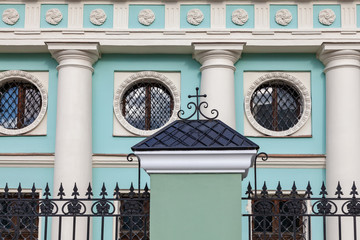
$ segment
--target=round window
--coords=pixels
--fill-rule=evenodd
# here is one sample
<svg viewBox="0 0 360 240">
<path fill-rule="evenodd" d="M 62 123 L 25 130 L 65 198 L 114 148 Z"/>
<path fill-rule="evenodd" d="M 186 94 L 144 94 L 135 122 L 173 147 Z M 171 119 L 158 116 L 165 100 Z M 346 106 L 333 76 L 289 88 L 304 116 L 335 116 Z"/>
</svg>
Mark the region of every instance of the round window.
<svg viewBox="0 0 360 240">
<path fill-rule="evenodd" d="M 46 91 L 43 86 L 37 78 L 30 74 L 22 71 L 13 70 L 0 73 L 0 133 L 8 135 L 16 135 L 25 133 L 35 128 L 40 123 L 46 112 L 47 100 L 47 96 Z"/>
<path fill-rule="evenodd" d="M 303 109 L 303 105 L 300 93 L 292 86 L 282 81 L 274 80 L 262 84 L 255 90 L 251 97 L 251 102 L 250 104 L 251 112 L 257 122 L 264 128 L 274 131 L 284 131 L 290 129 L 298 123 L 301 117 Z"/>
<path fill-rule="evenodd" d="M 147 81 L 139 82 L 133 85 L 126 91 L 121 100 L 121 108 L 122 114 L 126 121 L 132 126 L 138 129 L 145 130 L 152 130 L 157 129 L 165 125 L 169 120 L 172 115 L 174 107 L 174 103 L 173 98 L 167 88 L 159 82 Z"/>
<path fill-rule="evenodd" d="M 251 125 L 257 130 L 265 135 L 276 136 L 287 136 L 292 134 L 299 130 L 306 122 L 309 119 L 311 111 L 311 101 L 310 94 L 303 83 L 296 78 L 288 74 L 281 72 L 274 72 L 262 76 L 251 84 L 245 98 L 245 113 Z"/>
<path fill-rule="evenodd" d="M 7 129 L 21 129 L 28 126 L 35 121 L 39 114 L 41 110 L 42 102 L 41 94 L 35 85 L 29 82 L 14 79 L 0 86 L 0 126 L 1 126 Z"/>
</svg>

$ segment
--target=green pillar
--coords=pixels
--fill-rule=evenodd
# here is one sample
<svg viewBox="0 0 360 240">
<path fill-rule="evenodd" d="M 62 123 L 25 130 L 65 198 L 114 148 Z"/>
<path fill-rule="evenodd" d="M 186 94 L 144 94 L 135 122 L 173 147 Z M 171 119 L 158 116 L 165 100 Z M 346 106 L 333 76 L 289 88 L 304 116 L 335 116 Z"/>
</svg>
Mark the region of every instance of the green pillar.
<svg viewBox="0 0 360 240">
<path fill-rule="evenodd" d="M 241 239 L 241 189 L 242 175 L 237 173 L 229 174 L 151 174 L 151 187 L 150 234 L 151 240 L 204 240 Z"/>
</svg>

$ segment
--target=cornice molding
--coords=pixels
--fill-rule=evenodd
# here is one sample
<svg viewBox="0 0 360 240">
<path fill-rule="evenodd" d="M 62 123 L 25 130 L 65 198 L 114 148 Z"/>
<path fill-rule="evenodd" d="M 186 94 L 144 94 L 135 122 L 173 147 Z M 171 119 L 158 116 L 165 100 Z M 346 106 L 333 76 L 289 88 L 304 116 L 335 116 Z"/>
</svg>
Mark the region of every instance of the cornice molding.
<svg viewBox="0 0 360 240">
<path fill-rule="evenodd" d="M 268 159 L 265 163 L 261 159 L 257 159 L 257 167 L 260 168 L 325 168 L 326 162 L 326 155 L 317 154 L 294 154 L 290 155 L 286 154 L 270 154 Z M 54 160 L 55 158 L 53 153 L 0 153 L 0 167 L 22 167 L 26 168 L 35 167 L 41 167 L 50 168 L 54 167 Z M 93 168 L 137 168 L 138 164 L 136 159 L 132 162 L 128 162 L 126 158 L 126 154 L 93 154 Z"/>
</svg>

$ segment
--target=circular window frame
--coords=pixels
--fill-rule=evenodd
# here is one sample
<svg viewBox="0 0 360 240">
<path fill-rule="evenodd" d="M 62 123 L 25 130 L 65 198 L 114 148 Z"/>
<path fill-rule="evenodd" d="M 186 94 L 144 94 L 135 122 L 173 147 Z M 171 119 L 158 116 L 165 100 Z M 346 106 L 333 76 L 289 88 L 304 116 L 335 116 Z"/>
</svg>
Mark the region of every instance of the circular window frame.
<svg viewBox="0 0 360 240">
<path fill-rule="evenodd" d="M 39 91 L 42 99 L 42 103 L 39 114 L 35 120 L 29 125 L 23 128 L 19 129 L 7 129 L 0 125 L 0 133 L 6 135 L 21 135 L 29 132 L 34 129 L 40 124 L 43 119 L 45 115 L 47 110 L 48 96 L 47 91 L 45 87 L 41 81 L 36 77 L 30 73 L 19 70 L 11 70 L 5 71 L 0 73 L 0 86 L 5 83 L 12 80 L 17 80 L 26 81 L 34 85 Z"/>
<path fill-rule="evenodd" d="M 120 85 L 116 91 L 114 96 L 113 107 L 116 118 L 125 129 L 134 134 L 142 136 L 149 136 L 160 130 L 171 122 L 175 121 L 177 118 L 177 113 L 180 109 L 180 95 L 178 89 L 174 83 L 164 75 L 158 72 L 148 71 L 142 71 L 144 72 L 139 72 L 132 75 L 125 79 Z M 145 80 L 149 80 L 156 81 L 164 85 L 169 91 L 172 97 L 174 102 L 174 106 L 172 114 L 169 119 L 162 127 L 152 130 L 143 130 L 136 128 L 129 123 L 127 121 L 123 115 L 121 109 L 121 105 L 120 103 L 128 89 L 130 89 L 133 85 Z"/>
<path fill-rule="evenodd" d="M 248 90 L 245 97 L 244 106 L 245 114 L 250 123 L 255 129 L 261 133 L 269 136 L 284 137 L 293 134 L 299 130 L 303 127 L 310 117 L 311 113 L 311 98 L 309 90 L 306 87 L 300 80 L 293 76 L 289 74 L 282 72 L 273 72 L 264 75 L 255 80 L 251 85 Z M 290 85 L 296 89 L 299 93 L 303 104 L 303 111 L 301 116 L 298 122 L 292 127 L 284 131 L 275 131 L 267 129 L 260 125 L 256 120 L 251 112 L 251 98 L 255 90 L 261 85 L 267 82 L 273 81 L 275 80 L 279 80 L 284 82 Z"/>
</svg>

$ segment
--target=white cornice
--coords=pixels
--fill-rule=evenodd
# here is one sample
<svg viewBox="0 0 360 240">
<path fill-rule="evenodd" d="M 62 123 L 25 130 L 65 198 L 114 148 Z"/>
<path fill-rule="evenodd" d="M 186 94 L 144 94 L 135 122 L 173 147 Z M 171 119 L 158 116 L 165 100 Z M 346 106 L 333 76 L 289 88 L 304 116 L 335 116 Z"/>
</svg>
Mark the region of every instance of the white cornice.
<svg viewBox="0 0 360 240">
<path fill-rule="evenodd" d="M 323 155 L 286 155 L 278 154 L 276 155 L 269 155 L 269 159 L 264 163 L 261 159 L 257 159 L 257 164 L 258 168 L 325 168 L 326 162 L 326 157 Z M 25 153 L 26 154 L 0 154 L 0 167 L 22 167 L 26 168 L 33 167 L 39 167 L 52 168 L 54 165 L 54 154 Z M 93 154 L 93 168 L 136 168 L 138 164 L 136 160 L 133 162 L 128 162 L 125 154 Z"/>
</svg>

